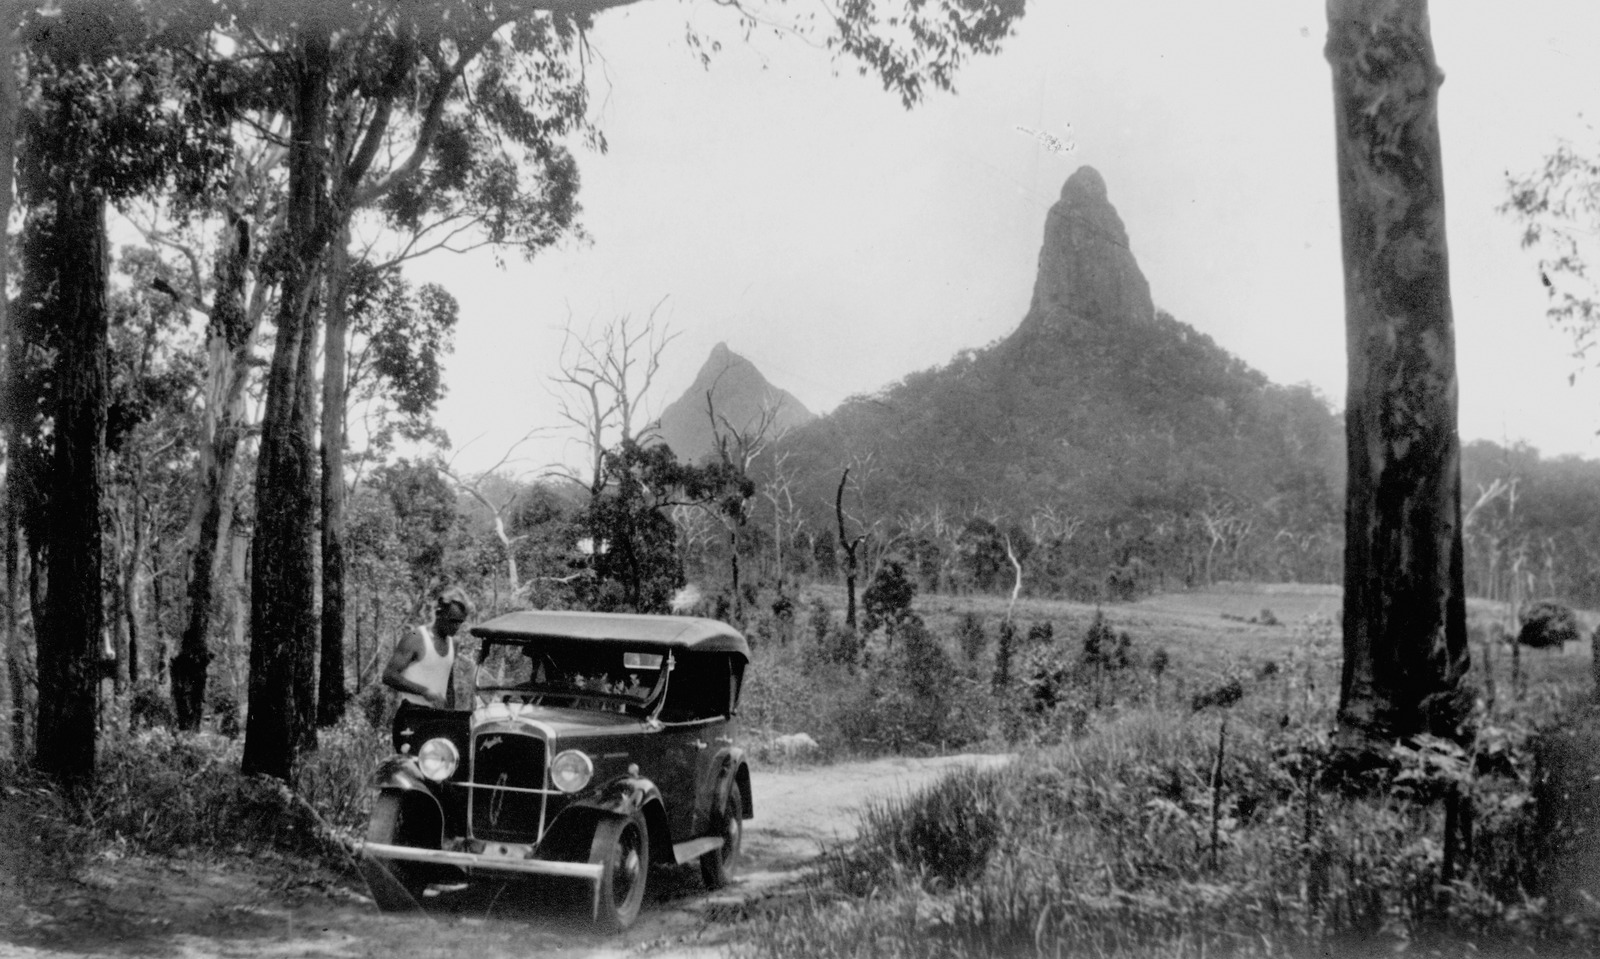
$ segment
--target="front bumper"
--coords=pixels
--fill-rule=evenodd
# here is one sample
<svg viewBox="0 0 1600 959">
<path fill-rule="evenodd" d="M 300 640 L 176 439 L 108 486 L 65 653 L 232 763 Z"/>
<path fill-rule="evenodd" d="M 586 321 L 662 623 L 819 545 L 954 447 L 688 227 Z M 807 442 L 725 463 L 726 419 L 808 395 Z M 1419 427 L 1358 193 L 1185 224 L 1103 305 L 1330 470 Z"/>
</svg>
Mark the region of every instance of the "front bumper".
<svg viewBox="0 0 1600 959">
<path fill-rule="evenodd" d="M 512 873 L 553 876 L 586 880 L 598 886 L 603 873 L 604 865 L 529 858 L 521 856 L 432 849 L 367 842 L 361 846 L 361 853 L 368 858 L 419 862 L 458 867 L 470 873 Z"/>
</svg>

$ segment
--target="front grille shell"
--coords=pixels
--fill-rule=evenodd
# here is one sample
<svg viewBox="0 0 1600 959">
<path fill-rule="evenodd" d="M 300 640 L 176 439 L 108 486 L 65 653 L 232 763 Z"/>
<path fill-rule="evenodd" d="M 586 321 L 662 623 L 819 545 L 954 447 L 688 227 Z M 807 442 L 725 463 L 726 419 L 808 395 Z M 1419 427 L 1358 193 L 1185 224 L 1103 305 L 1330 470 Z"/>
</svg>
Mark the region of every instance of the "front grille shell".
<svg viewBox="0 0 1600 959">
<path fill-rule="evenodd" d="M 496 723 L 476 729 L 471 738 L 470 772 L 465 785 L 469 791 L 467 833 L 474 840 L 538 844 L 555 812 L 551 800 L 562 795 L 552 787 L 549 777 L 549 746 L 554 735 L 537 723 L 512 725 Z"/>
</svg>

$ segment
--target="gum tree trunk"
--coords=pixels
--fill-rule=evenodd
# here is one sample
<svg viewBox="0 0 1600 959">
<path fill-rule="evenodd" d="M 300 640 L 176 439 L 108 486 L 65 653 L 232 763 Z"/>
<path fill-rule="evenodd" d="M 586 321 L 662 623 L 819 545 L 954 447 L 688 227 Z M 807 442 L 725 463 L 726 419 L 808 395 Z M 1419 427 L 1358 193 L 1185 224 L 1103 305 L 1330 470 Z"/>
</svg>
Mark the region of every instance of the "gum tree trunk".
<svg viewBox="0 0 1600 959">
<path fill-rule="evenodd" d="M 1420 733 L 1458 737 L 1471 700 L 1463 682 L 1470 659 L 1466 641 L 1454 340 L 1449 286 L 1437 96 L 1442 77 L 1433 57 L 1426 0 L 1328 0 L 1327 58 L 1332 66 L 1345 290 L 1348 361 L 1347 427 L 1348 461 L 1344 607 L 1344 658 L 1339 715 L 1340 742 L 1358 750 Z"/>
<path fill-rule="evenodd" d="M 52 448 L 45 479 L 50 502 L 42 543 L 48 570 L 48 584 L 37 636 L 39 691 L 35 768 L 71 790 L 87 789 L 94 782 L 97 732 L 96 710 L 102 626 L 102 532 L 99 512 L 108 384 L 106 287 L 107 261 L 104 197 L 69 180 L 52 189 L 53 217 L 39 228 L 50 231 L 42 259 L 29 266 L 51 270 L 45 320 L 59 350 L 53 372 Z"/>
<path fill-rule="evenodd" d="M 251 579 L 249 706 L 241 771 L 289 780 L 296 757 L 316 746 L 315 707 L 318 628 L 315 567 L 317 507 L 313 438 L 315 334 L 313 301 L 318 286 L 320 255 L 326 239 L 321 223 L 327 201 L 327 109 L 331 68 L 329 35 L 311 21 L 298 39 L 297 96 L 291 130 L 287 238 L 283 259 L 275 347 L 269 373 L 257 478 L 257 510 Z"/>
<path fill-rule="evenodd" d="M 346 703 L 344 655 L 345 609 L 344 463 L 348 322 L 345 287 L 349 271 L 348 235 L 346 230 L 331 249 L 328 276 L 321 420 L 322 439 L 321 454 L 321 580 L 320 657 L 317 714 L 318 725 L 326 728 L 337 723 L 344 714 Z"/>
<path fill-rule="evenodd" d="M 205 440 L 200 447 L 199 489 L 190 522 L 192 548 L 187 589 L 186 619 L 177 654 L 171 661 L 172 692 L 178 728 L 198 730 L 203 714 L 211 652 L 209 642 L 220 553 L 232 497 L 240 443 L 244 433 L 244 387 L 249 377 L 249 351 L 255 327 L 245 305 L 244 291 L 250 241 L 249 221 L 231 213 L 219 239 L 214 275 L 216 287 L 208 321 Z"/>
</svg>

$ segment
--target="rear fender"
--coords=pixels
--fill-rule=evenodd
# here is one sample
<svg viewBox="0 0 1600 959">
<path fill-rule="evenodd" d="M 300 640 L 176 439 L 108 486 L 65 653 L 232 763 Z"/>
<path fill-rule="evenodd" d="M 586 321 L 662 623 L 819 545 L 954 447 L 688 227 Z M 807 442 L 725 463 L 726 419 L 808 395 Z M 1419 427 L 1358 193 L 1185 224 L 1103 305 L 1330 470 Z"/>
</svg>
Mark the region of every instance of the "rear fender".
<svg viewBox="0 0 1600 959">
<path fill-rule="evenodd" d="M 741 819 L 747 820 L 753 818 L 753 804 L 749 768 L 745 758 L 745 751 L 741 748 L 736 747 L 728 750 L 722 758 L 715 785 L 712 792 L 710 809 L 713 815 L 724 806 L 732 784 L 738 783 L 743 801 Z"/>
</svg>

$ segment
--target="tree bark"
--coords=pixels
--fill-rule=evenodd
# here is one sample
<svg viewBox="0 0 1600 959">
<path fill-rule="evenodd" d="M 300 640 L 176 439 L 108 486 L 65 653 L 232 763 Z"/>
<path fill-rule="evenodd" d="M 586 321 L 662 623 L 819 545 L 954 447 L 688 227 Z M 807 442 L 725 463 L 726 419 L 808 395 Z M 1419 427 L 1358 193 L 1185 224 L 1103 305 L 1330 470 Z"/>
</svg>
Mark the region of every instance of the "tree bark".
<svg viewBox="0 0 1600 959">
<path fill-rule="evenodd" d="M 1348 347 L 1348 476 L 1343 620 L 1344 658 L 1339 715 L 1340 738 L 1347 747 L 1364 748 L 1420 733 L 1459 737 L 1471 700 L 1464 681 L 1470 657 L 1466 641 L 1455 364 L 1436 97 L 1442 77 L 1434 61 L 1425 0 L 1328 0 L 1329 31 L 1326 52 L 1333 73 Z"/>
<path fill-rule="evenodd" d="M 343 231 L 331 250 L 326 287 L 327 293 L 321 421 L 322 442 L 321 451 L 321 581 L 322 587 L 320 668 L 316 719 L 320 727 L 334 726 L 343 716 L 346 706 L 344 655 L 345 610 L 344 511 L 346 489 L 344 475 L 346 355 L 348 324 L 346 281 L 349 272 L 348 231 Z"/>
<path fill-rule="evenodd" d="M 199 487 L 189 523 L 191 548 L 185 624 L 177 653 L 171 661 L 172 693 L 178 728 L 198 730 L 203 714 L 211 653 L 210 637 L 224 528 L 232 507 L 232 496 L 240 443 L 244 434 L 244 388 L 250 374 L 249 354 L 255 326 L 246 308 L 244 293 L 250 246 L 250 222 L 238 212 L 230 212 L 220 235 L 214 271 L 215 290 L 208 320 L 206 403 L 204 413 L 204 440 L 200 445 Z"/>
<path fill-rule="evenodd" d="M 39 706 L 34 767 L 71 791 L 87 789 L 95 781 L 96 709 L 102 627 L 102 533 L 99 513 L 108 387 L 106 286 L 108 267 L 104 197 L 65 178 L 53 187 L 53 220 L 40 228 L 51 231 L 44 258 L 29 267 L 51 270 L 52 294 L 42 306 L 58 350 L 54 370 L 52 448 L 46 480 L 51 503 L 42 543 L 49 576 L 38 636 Z"/>
<path fill-rule="evenodd" d="M 288 781 L 298 755 L 315 748 L 315 667 L 317 660 L 318 621 L 316 616 L 315 533 L 317 506 L 312 432 L 314 396 L 314 298 L 317 287 L 327 192 L 327 111 L 331 65 L 329 36 L 309 17 L 297 40 L 296 99 L 291 126 L 287 230 L 282 259 L 276 345 L 269 373 L 257 478 L 257 507 L 251 581 L 249 708 L 241 770 L 247 774 L 264 774 Z"/>
<path fill-rule="evenodd" d="M 13 691 L 19 684 L 14 674 L 19 637 L 18 594 L 19 588 L 20 526 L 13 500 L 11 451 L 15 450 L 16 424 L 6 424 L 6 477 L 0 481 L 0 534 L 3 538 L 4 565 L 0 620 L 0 759 L 22 760 L 12 730 L 21 726 L 14 713 L 22 705 Z M 16 25 L 19 4 L 13 0 L 0 0 L 0 131 L 0 240 L 9 240 L 8 229 L 14 197 L 15 146 L 19 105 L 15 61 L 17 48 Z M 8 295 L 0 295 L 0 341 L 9 357 L 14 346 Z M 10 256 L 0 256 L 0 291 L 8 290 Z M 0 358 L 0 385 L 8 381 L 9 360 Z"/>
</svg>

